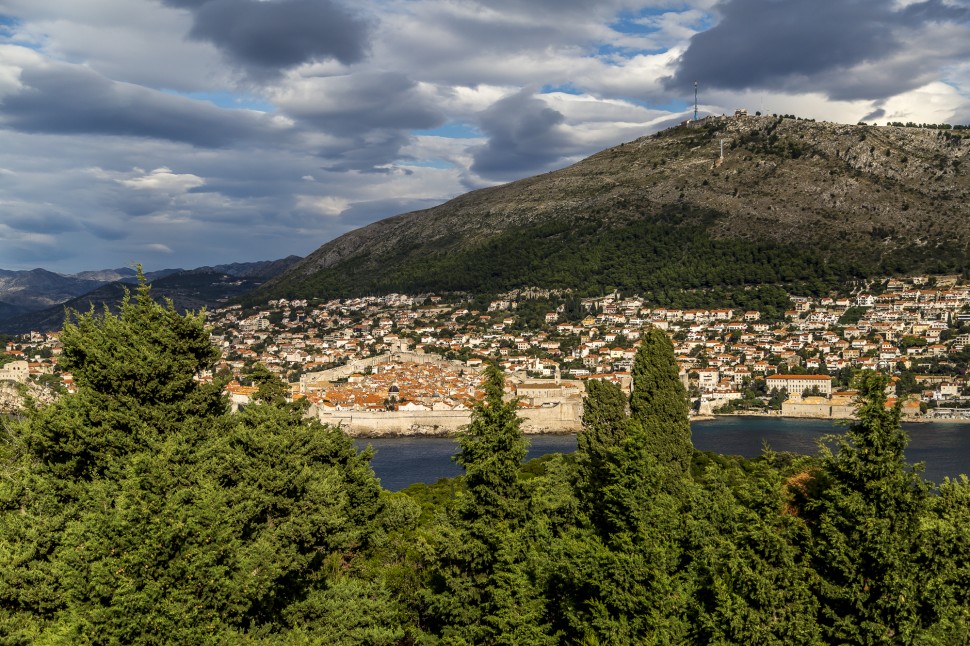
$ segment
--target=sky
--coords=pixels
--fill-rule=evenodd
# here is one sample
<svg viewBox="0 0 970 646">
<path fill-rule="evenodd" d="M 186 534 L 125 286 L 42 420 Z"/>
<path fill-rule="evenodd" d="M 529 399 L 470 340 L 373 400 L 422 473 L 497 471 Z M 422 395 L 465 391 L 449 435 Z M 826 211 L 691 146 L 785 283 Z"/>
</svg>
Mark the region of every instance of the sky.
<svg viewBox="0 0 970 646">
<path fill-rule="evenodd" d="M 693 115 L 695 81 L 700 115 L 732 113 L 737 108 L 845 123 L 903 121 L 970 124 L 970 0 L 407 0 L 0 0 L 0 269 L 43 268 L 63 273 L 143 265 L 148 270 L 264 260 L 308 254 L 335 237 L 384 217 L 433 206 L 465 192 L 564 167 L 600 150 L 653 133 Z"/>
</svg>

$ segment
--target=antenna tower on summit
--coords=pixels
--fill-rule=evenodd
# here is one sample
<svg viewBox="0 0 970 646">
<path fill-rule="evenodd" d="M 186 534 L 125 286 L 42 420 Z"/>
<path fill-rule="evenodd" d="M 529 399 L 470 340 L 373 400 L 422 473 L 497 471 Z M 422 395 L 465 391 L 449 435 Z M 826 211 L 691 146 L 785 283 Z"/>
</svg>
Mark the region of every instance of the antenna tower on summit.
<svg viewBox="0 0 970 646">
<path fill-rule="evenodd" d="M 698 121 L 698 82 L 695 80 L 694 85 L 695 98 L 694 105 L 694 121 Z"/>
</svg>

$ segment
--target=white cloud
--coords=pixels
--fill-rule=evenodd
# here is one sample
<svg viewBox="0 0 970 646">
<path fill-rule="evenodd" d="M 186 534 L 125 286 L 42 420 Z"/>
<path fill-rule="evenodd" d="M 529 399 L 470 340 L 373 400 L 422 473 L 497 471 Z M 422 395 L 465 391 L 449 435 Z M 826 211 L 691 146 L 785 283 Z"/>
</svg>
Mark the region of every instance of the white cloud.
<svg viewBox="0 0 970 646">
<path fill-rule="evenodd" d="M 131 179 L 118 180 L 120 184 L 138 190 L 148 190 L 173 195 L 184 193 L 190 190 L 205 185 L 205 179 L 191 173 L 179 174 L 173 173 L 169 168 L 161 167 L 150 172 Z"/>
<path fill-rule="evenodd" d="M 322 215 L 330 217 L 334 217 L 338 216 L 346 210 L 351 202 L 348 199 L 331 196 L 321 196 L 299 195 L 297 198 L 297 204 L 298 208 L 310 211 Z"/>
</svg>

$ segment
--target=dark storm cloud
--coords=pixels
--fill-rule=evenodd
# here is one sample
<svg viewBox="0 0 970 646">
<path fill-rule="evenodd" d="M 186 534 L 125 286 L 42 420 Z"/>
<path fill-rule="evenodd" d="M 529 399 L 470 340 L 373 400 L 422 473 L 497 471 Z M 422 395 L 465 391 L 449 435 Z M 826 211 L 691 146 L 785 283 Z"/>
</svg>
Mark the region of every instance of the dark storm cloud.
<svg viewBox="0 0 970 646">
<path fill-rule="evenodd" d="M 563 114 L 551 108 L 543 101 L 535 97 L 533 90 L 527 89 L 496 102 L 480 115 L 479 127 L 488 137 L 488 143 L 473 150 L 474 160 L 471 171 L 490 179 L 505 180 L 520 177 L 525 173 L 545 171 L 550 164 L 560 159 L 568 142 L 558 128 L 566 120 Z"/>
<path fill-rule="evenodd" d="M 333 135 L 331 140 L 318 146 L 317 155 L 330 161 L 325 166 L 331 170 L 375 170 L 401 158 L 401 149 L 411 141 L 410 131 L 435 128 L 445 122 L 444 115 L 435 104 L 436 99 L 404 74 L 393 72 L 363 72 L 358 74 L 304 79 L 289 92 L 280 97 L 278 103 L 283 111 L 306 127 Z"/>
<path fill-rule="evenodd" d="M 893 60 L 905 48 L 901 39 L 932 23 L 958 22 L 970 19 L 970 10 L 935 0 L 929 0 L 895 11 L 888 0 L 728 0 L 715 7 L 722 19 L 716 26 L 693 36 L 679 62 L 675 75 L 664 82 L 666 88 L 687 87 L 697 79 L 707 86 L 733 90 L 754 88 L 784 91 L 821 91 L 836 99 L 879 99 L 910 90 L 927 82 L 927 75 L 937 73 L 939 52 L 927 51 L 922 55 Z M 848 70 L 863 63 L 879 63 L 885 73 L 866 77 L 853 77 Z"/>
<path fill-rule="evenodd" d="M 158 138 L 205 147 L 221 147 L 268 134 L 270 129 L 262 117 L 248 112 L 221 109 L 209 104 L 151 90 L 138 86 L 111 81 L 84 67 L 71 65 L 55 65 L 50 67 L 23 69 L 20 78 L 23 88 L 16 93 L 5 97 L 0 105 L 0 126 L 28 133 L 95 134 Z"/>
<path fill-rule="evenodd" d="M 178 8 L 195 9 L 206 3 L 209 0 L 162 0 L 163 4 Z"/>
<path fill-rule="evenodd" d="M 78 224 L 76 220 L 62 212 L 53 213 L 47 210 L 40 212 L 32 209 L 28 212 L 18 213 L 16 209 L 12 209 L 8 207 L 4 215 L 3 223 L 13 229 L 21 232 L 28 233 L 61 234 L 78 230 Z"/>
<path fill-rule="evenodd" d="M 114 242 L 126 239 L 131 234 L 128 229 L 115 225 L 101 223 L 96 221 L 88 220 L 82 224 L 84 230 L 93 236 L 101 240 Z"/>
<path fill-rule="evenodd" d="M 313 60 L 335 59 L 347 65 L 362 60 L 367 49 L 369 34 L 369 24 L 341 4 L 330 0 L 207 0 L 165 0 L 168 5 L 193 10 L 194 22 L 189 36 L 198 40 L 211 42 L 234 63 L 256 74 L 272 73 Z"/>
</svg>

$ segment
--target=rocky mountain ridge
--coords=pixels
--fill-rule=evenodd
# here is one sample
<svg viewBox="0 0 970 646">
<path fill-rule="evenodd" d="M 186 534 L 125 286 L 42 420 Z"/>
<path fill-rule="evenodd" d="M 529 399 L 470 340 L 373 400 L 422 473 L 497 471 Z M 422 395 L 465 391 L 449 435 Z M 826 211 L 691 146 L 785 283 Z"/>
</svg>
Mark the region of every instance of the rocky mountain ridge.
<svg viewBox="0 0 970 646">
<path fill-rule="evenodd" d="M 477 275 L 464 285 L 458 280 L 437 280 L 450 276 L 445 271 L 494 261 L 491 273 L 506 274 L 501 262 L 515 268 L 516 258 L 489 258 L 489 244 L 515 245 L 518 238 L 544 235 L 552 242 L 561 241 L 577 228 L 617 232 L 634 227 L 679 227 L 704 234 L 706 241 L 716 246 L 749 245 L 752 253 L 786 253 L 789 247 L 811 255 L 806 264 L 839 265 L 838 272 L 852 274 L 963 269 L 970 240 L 970 181 L 966 161 L 970 148 L 966 131 L 839 124 L 784 117 L 711 117 L 607 149 L 567 168 L 496 187 L 470 192 L 437 207 L 384 219 L 328 242 L 257 292 L 255 298 L 276 295 L 331 296 L 386 290 L 481 288 L 487 277 Z M 590 240 L 577 238 L 568 244 L 552 244 L 549 250 L 580 256 Z M 626 275 L 602 284 L 636 284 Z M 513 278 L 503 277 L 501 287 L 520 287 Z M 539 287 L 578 287 L 566 281 Z M 610 271 L 603 265 L 590 271 Z"/>
</svg>

